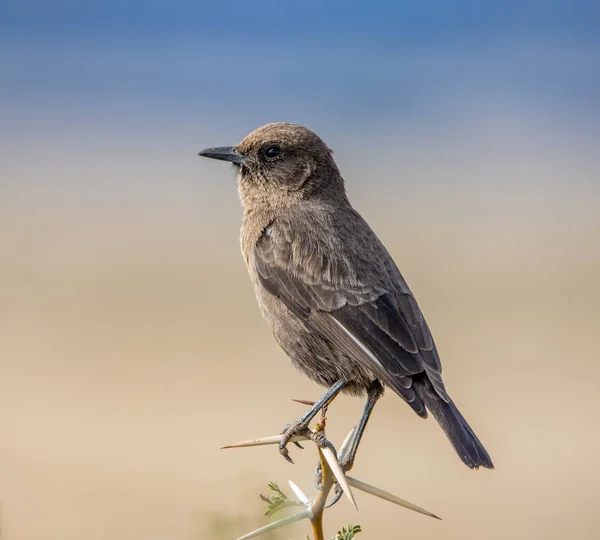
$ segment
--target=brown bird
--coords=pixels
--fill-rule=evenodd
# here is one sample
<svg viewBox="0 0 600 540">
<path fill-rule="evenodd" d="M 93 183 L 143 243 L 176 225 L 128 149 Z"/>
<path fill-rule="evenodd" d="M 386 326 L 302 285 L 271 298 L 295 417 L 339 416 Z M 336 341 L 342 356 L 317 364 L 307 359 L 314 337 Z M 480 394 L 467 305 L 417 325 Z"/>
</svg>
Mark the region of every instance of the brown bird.
<svg viewBox="0 0 600 540">
<path fill-rule="evenodd" d="M 306 414 L 285 429 L 280 451 L 290 461 L 286 445 L 294 434 L 306 432 L 309 423 L 321 408 L 331 402 L 340 391 L 368 397 L 351 448 L 340 464 L 347 471 L 352 467 L 357 449 L 373 408 L 387 386 L 405 400 L 419 416 L 426 418 L 429 411 L 433 414 L 463 462 L 470 468 L 493 468 L 491 458 L 448 394 L 442 380 L 440 359 L 430 330 L 412 293 L 389 253 L 366 222 L 352 207 L 347 197 L 343 180 L 328 147 L 316 134 L 301 126 L 285 123 L 272 123 L 259 128 L 247 136 L 238 146 L 210 148 L 199 152 L 200 156 L 229 161 L 237 167 L 238 188 L 243 207 L 241 246 L 262 314 L 270 326 L 277 341 L 298 369 L 329 390 Z"/>
</svg>

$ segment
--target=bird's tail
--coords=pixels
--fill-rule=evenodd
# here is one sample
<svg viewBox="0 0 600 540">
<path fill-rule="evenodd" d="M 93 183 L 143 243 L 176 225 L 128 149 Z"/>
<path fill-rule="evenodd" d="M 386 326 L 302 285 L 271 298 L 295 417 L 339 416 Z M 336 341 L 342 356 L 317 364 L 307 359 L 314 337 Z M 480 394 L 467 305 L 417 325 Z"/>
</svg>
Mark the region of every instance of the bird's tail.
<svg viewBox="0 0 600 540">
<path fill-rule="evenodd" d="M 437 394 L 427 376 L 412 381 L 416 392 L 442 428 L 461 459 L 468 467 L 476 469 L 480 466 L 490 469 L 494 468 L 491 458 L 467 422 L 452 401 L 446 402 Z"/>
</svg>

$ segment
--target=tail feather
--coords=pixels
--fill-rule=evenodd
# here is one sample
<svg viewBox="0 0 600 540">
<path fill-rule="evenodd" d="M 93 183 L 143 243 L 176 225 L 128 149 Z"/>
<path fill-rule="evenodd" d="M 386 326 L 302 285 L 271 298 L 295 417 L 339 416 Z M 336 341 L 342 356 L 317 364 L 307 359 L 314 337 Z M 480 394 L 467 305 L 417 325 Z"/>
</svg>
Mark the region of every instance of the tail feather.
<svg viewBox="0 0 600 540">
<path fill-rule="evenodd" d="M 435 418 L 447 436 L 458 455 L 467 466 L 476 469 L 481 466 L 490 469 L 494 468 L 491 458 L 467 422 L 452 401 L 446 402 L 439 396 L 426 376 L 412 381 L 415 391 Z"/>
</svg>

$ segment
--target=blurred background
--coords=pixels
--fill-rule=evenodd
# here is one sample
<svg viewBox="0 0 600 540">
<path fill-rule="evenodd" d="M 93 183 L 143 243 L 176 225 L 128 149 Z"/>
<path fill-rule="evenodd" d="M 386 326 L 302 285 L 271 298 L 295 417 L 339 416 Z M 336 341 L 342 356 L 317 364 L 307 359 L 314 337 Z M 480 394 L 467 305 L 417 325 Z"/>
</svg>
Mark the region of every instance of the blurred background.
<svg viewBox="0 0 600 540">
<path fill-rule="evenodd" d="M 416 295 L 437 340 L 451 394 L 492 455 L 497 470 L 473 472 L 464 467 L 433 420 L 423 421 L 391 393 L 376 408 L 354 470 L 356 476 L 422 505 L 445 518 L 441 523 L 358 494 L 359 514 L 344 500 L 326 515 L 329 533 L 350 522 L 363 525 L 361 538 L 552 539 L 600 537 L 596 506 L 600 476 L 599 390 L 600 284 L 600 5 L 593 1 L 413 2 L 265 2 L 24 0 L 0 6 L 0 524 L 2 539 L 179 540 L 234 538 L 265 522 L 259 497 L 270 479 L 284 485 L 290 477 L 311 494 L 315 451 L 291 450 L 297 465 L 288 465 L 273 448 L 219 451 L 222 444 L 275 433 L 305 410 L 290 398 L 315 399 L 323 392 L 294 370 L 260 318 L 238 246 L 240 211 L 232 168 L 195 156 L 202 147 L 235 144 L 257 126 L 274 121 L 298 122 L 318 132 L 334 151 L 352 201 L 390 249 Z M 363 402 L 343 396 L 330 408 L 328 433 L 337 445 L 359 417 Z M 305 538 L 302 525 L 276 538 Z"/>
</svg>

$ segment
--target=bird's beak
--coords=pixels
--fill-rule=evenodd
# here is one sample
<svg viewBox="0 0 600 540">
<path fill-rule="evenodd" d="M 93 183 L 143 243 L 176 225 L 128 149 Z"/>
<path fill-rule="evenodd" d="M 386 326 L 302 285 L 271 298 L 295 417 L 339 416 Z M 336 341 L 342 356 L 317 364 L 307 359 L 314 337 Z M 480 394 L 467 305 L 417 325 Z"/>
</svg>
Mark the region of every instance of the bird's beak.
<svg viewBox="0 0 600 540">
<path fill-rule="evenodd" d="M 231 162 L 235 164 L 240 165 L 248 158 L 237 151 L 236 147 L 214 147 L 202 150 L 198 155 L 204 157 Z"/>
</svg>

